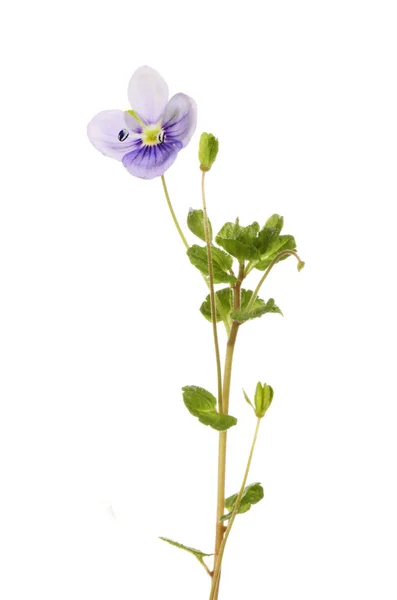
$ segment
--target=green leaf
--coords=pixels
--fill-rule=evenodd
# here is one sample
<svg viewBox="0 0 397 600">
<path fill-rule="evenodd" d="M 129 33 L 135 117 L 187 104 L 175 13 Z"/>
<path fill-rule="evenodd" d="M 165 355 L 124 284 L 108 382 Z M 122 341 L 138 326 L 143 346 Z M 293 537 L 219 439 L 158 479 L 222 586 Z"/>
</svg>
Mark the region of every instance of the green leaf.
<svg viewBox="0 0 397 600">
<path fill-rule="evenodd" d="M 250 510 L 251 506 L 257 503 L 263 499 L 264 495 L 263 486 L 259 483 L 254 483 L 247 486 L 244 490 L 241 500 L 240 505 L 238 509 L 237 514 L 241 514 L 246 512 Z M 237 493 L 225 499 L 225 506 L 229 513 L 220 518 L 222 522 L 231 518 L 238 496 Z"/>
<path fill-rule="evenodd" d="M 233 283 L 238 280 L 233 276 L 226 272 L 232 268 L 233 261 L 232 257 L 227 254 L 220 249 L 212 246 L 212 256 L 214 279 L 214 283 Z M 187 252 L 190 262 L 205 275 L 209 276 L 208 265 L 208 256 L 207 247 L 203 247 L 196 245 L 192 245 Z"/>
<path fill-rule="evenodd" d="M 274 214 L 269 218 L 260 232 L 259 231 L 257 242 L 257 247 L 261 255 L 262 255 L 269 251 L 269 250 L 278 238 L 282 229 L 284 221 L 283 217 L 277 214 Z"/>
<path fill-rule="evenodd" d="M 279 253 L 285 250 L 289 250 L 296 251 L 296 242 L 293 236 L 289 235 L 284 235 L 278 237 L 272 244 L 270 248 L 265 252 L 261 256 L 260 261 L 255 264 L 255 268 L 261 270 L 265 270 L 271 263 L 277 255 Z M 287 254 L 278 259 L 281 261 L 286 259 L 291 255 Z"/>
<path fill-rule="evenodd" d="M 227 319 L 231 311 L 233 299 L 231 287 L 229 287 L 216 291 L 217 304 L 216 302 L 217 309 L 216 312 L 216 321 L 218 322 L 222 320 L 222 318 L 218 310 L 219 303 L 224 315 Z M 211 312 L 210 295 L 207 295 L 206 300 L 201 304 L 200 310 L 203 315 L 208 321 L 212 322 Z"/>
<path fill-rule="evenodd" d="M 240 260 L 260 260 L 260 254 L 258 250 L 255 246 L 255 240 L 259 230 L 259 224 L 256 222 L 246 227 L 240 227 L 238 220 L 234 223 L 228 221 L 221 229 L 216 237 L 216 242 L 230 254 Z"/>
<path fill-rule="evenodd" d="M 237 424 L 237 419 L 231 415 L 221 414 L 216 411 L 216 398 L 209 392 L 203 388 L 196 386 L 186 386 L 182 388 L 183 394 L 183 399 L 186 407 L 192 415 L 198 418 L 201 423 L 210 426 L 218 431 L 224 431 Z"/>
<path fill-rule="evenodd" d="M 187 220 L 187 224 L 190 231 L 202 240 L 206 242 L 204 221 L 203 210 L 198 210 L 190 209 L 188 215 Z M 209 220 L 209 228 L 210 240 L 212 240 L 212 228 Z"/>
<path fill-rule="evenodd" d="M 186 546 L 170 539 L 169 538 L 161 537 L 160 535 L 160 539 L 180 549 L 182 549 L 192 554 L 201 562 L 204 556 L 205 557 L 213 556 L 213 554 L 208 554 L 194 548 Z"/>
<path fill-rule="evenodd" d="M 270 298 L 266 303 L 262 300 L 257 298 L 254 303 L 253 307 L 247 312 L 246 310 L 232 311 L 230 314 L 231 319 L 240 323 L 243 323 L 254 318 L 258 318 L 267 313 L 278 313 L 282 315 L 282 312 L 279 307 L 275 304 L 274 299 Z"/>
</svg>

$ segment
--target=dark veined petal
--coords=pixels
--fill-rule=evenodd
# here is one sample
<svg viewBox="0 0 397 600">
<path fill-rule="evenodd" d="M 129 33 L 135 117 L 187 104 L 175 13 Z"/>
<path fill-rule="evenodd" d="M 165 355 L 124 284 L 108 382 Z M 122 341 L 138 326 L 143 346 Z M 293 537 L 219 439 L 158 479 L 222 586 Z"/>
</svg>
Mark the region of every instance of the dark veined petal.
<svg viewBox="0 0 397 600">
<path fill-rule="evenodd" d="M 136 70 L 129 83 L 128 90 L 128 96 L 132 109 L 147 123 L 157 123 L 161 117 L 167 104 L 169 94 L 167 84 L 157 71 L 147 66 L 143 66 Z"/>
<path fill-rule="evenodd" d="M 146 145 L 142 144 L 139 148 L 125 155 L 122 161 L 129 173 L 135 176 L 145 179 L 151 179 L 163 175 L 166 170 L 173 164 L 179 151 L 182 147 L 182 143 L 177 142 L 173 143 L 164 143 L 156 145 Z"/>
<path fill-rule="evenodd" d="M 140 142 L 140 138 L 132 131 L 127 126 L 124 112 L 120 110 L 108 110 L 101 112 L 94 117 L 87 126 L 87 133 L 90 140 L 94 147 L 104 155 L 115 159 L 121 161 L 125 154 L 132 151 Z"/>
<path fill-rule="evenodd" d="M 182 147 L 185 147 L 189 142 L 196 128 L 197 120 L 197 107 L 195 101 L 184 93 L 178 93 L 171 98 L 166 107 L 162 121 L 162 126 L 166 133 L 167 139 L 171 141 L 178 141 L 182 143 Z"/>
</svg>

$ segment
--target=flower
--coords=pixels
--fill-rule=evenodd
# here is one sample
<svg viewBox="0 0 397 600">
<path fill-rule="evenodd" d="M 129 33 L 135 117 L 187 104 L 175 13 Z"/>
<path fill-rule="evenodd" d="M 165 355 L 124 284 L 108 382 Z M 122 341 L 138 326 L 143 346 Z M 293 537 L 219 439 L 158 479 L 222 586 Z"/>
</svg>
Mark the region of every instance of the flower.
<svg viewBox="0 0 397 600">
<path fill-rule="evenodd" d="M 168 100 L 169 94 L 167 84 L 157 71 L 147 66 L 143 66 L 136 70 L 131 79 L 128 88 L 128 98 L 133 110 L 108 110 L 100 112 L 88 123 L 87 134 L 93 146 L 103 154 L 120 161 L 131 174 L 144 179 L 150 179 L 162 175 L 174 162 L 179 151 L 188 144 L 196 128 L 197 109 L 195 101 L 184 93 L 178 93 Z"/>
</svg>

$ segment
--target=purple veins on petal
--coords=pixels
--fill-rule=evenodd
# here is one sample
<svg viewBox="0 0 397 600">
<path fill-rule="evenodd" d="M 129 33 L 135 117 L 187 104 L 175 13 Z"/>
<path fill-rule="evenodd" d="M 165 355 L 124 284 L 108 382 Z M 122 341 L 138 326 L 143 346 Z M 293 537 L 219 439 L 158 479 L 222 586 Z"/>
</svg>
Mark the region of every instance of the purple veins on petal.
<svg viewBox="0 0 397 600">
<path fill-rule="evenodd" d="M 166 134 L 166 139 L 174 141 L 176 140 L 182 143 L 182 147 L 185 147 L 189 142 L 196 128 L 197 120 L 197 109 L 195 101 L 184 93 L 178 93 L 171 98 L 166 107 L 162 119 L 162 126 Z"/>
<path fill-rule="evenodd" d="M 122 161 L 129 173 L 144 179 L 150 179 L 162 175 L 171 165 L 175 160 L 178 153 L 182 146 L 179 142 L 170 143 L 164 142 L 165 143 L 154 145 L 143 145 L 124 156 Z"/>
</svg>

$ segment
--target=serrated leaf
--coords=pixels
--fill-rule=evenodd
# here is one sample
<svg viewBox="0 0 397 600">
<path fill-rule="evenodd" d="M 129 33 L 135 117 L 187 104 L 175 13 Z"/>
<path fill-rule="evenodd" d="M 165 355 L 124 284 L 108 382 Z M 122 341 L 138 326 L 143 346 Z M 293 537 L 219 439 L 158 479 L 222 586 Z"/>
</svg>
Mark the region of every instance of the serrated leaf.
<svg viewBox="0 0 397 600">
<path fill-rule="evenodd" d="M 212 256 L 214 279 L 214 283 L 234 283 L 238 280 L 234 276 L 227 272 L 232 268 L 233 262 L 233 258 L 220 249 L 212 246 Z M 207 247 L 202 247 L 197 245 L 193 245 L 187 250 L 187 254 L 191 263 L 200 270 L 200 272 L 207 276 L 209 275 L 208 266 L 208 256 Z"/>
<path fill-rule="evenodd" d="M 242 496 L 240 505 L 238 509 L 237 514 L 241 514 L 250 510 L 251 506 L 257 503 L 263 499 L 264 495 L 263 486 L 259 483 L 254 483 L 249 485 L 245 488 Z M 229 520 L 232 514 L 238 497 L 238 492 L 229 497 L 225 501 L 225 506 L 229 513 L 221 518 L 222 521 Z"/>
<path fill-rule="evenodd" d="M 260 258 L 260 254 L 254 244 L 256 236 L 259 230 L 259 226 L 256 222 L 246 227 L 241 227 L 238 222 L 227 222 L 221 229 L 216 237 L 216 242 L 230 254 L 240 260 L 254 260 Z"/>
<path fill-rule="evenodd" d="M 237 419 L 230 415 L 218 413 L 216 409 L 216 398 L 208 391 L 198 386 L 186 386 L 182 388 L 183 394 L 183 399 L 186 407 L 192 415 L 198 418 L 201 423 L 210 426 L 218 431 L 224 431 L 237 424 Z"/>
<path fill-rule="evenodd" d="M 231 319 L 240 323 L 243 323 L 249 320 L 260 317 L 267 313 L 277 313 L 282 315 L 282 312 L 279 307 L 275 304 L 274 299 L 270 298 L 265 304 L 262 299 L 260 304 L 257 304 L 257 298 L 252 308 L 248 312 L 245 310 L 231 311 L 230 315 Z"/>
<path fill-rule="evenodd" d="M 222 320 L 222 318 L 218 310 L 219 303 L 224 315 L 226 318 L 229 316 L 232 306 L 233 298 L 232 291 L 230 287 L 216 291 L 217 304 L 216 302 L 217 309 L 216 312 L 216 321 L 218 322 Z M 210 295 L 207 295 L 206 300 L 201 304 L 200 311 L 207 320 L 211 322 L 212 321 L 211 312 Z"/>
<path fill-rule="evenodd" d="M 187 224 L 190 231 L 202 240 L 206 242 L 205 231 L 203 210 L 198 210 L 190 209 L 187 219 Z M 209 220 L 209 226 L 210 240 L 212 240 L 212 228 Z"/>
<path fill-rule="evenodd" d="M 201 561 L 204 557 L 214 556 L 212 555 L 214 554 L 209 554 L 188 546 L 186 546 L 180 543 L 175 541 L 168 538 L 162 537 L 160 536 L 159 540 L 160 539 L 180 549 L 182 549 L 192 554 Z"/>
</svg>

